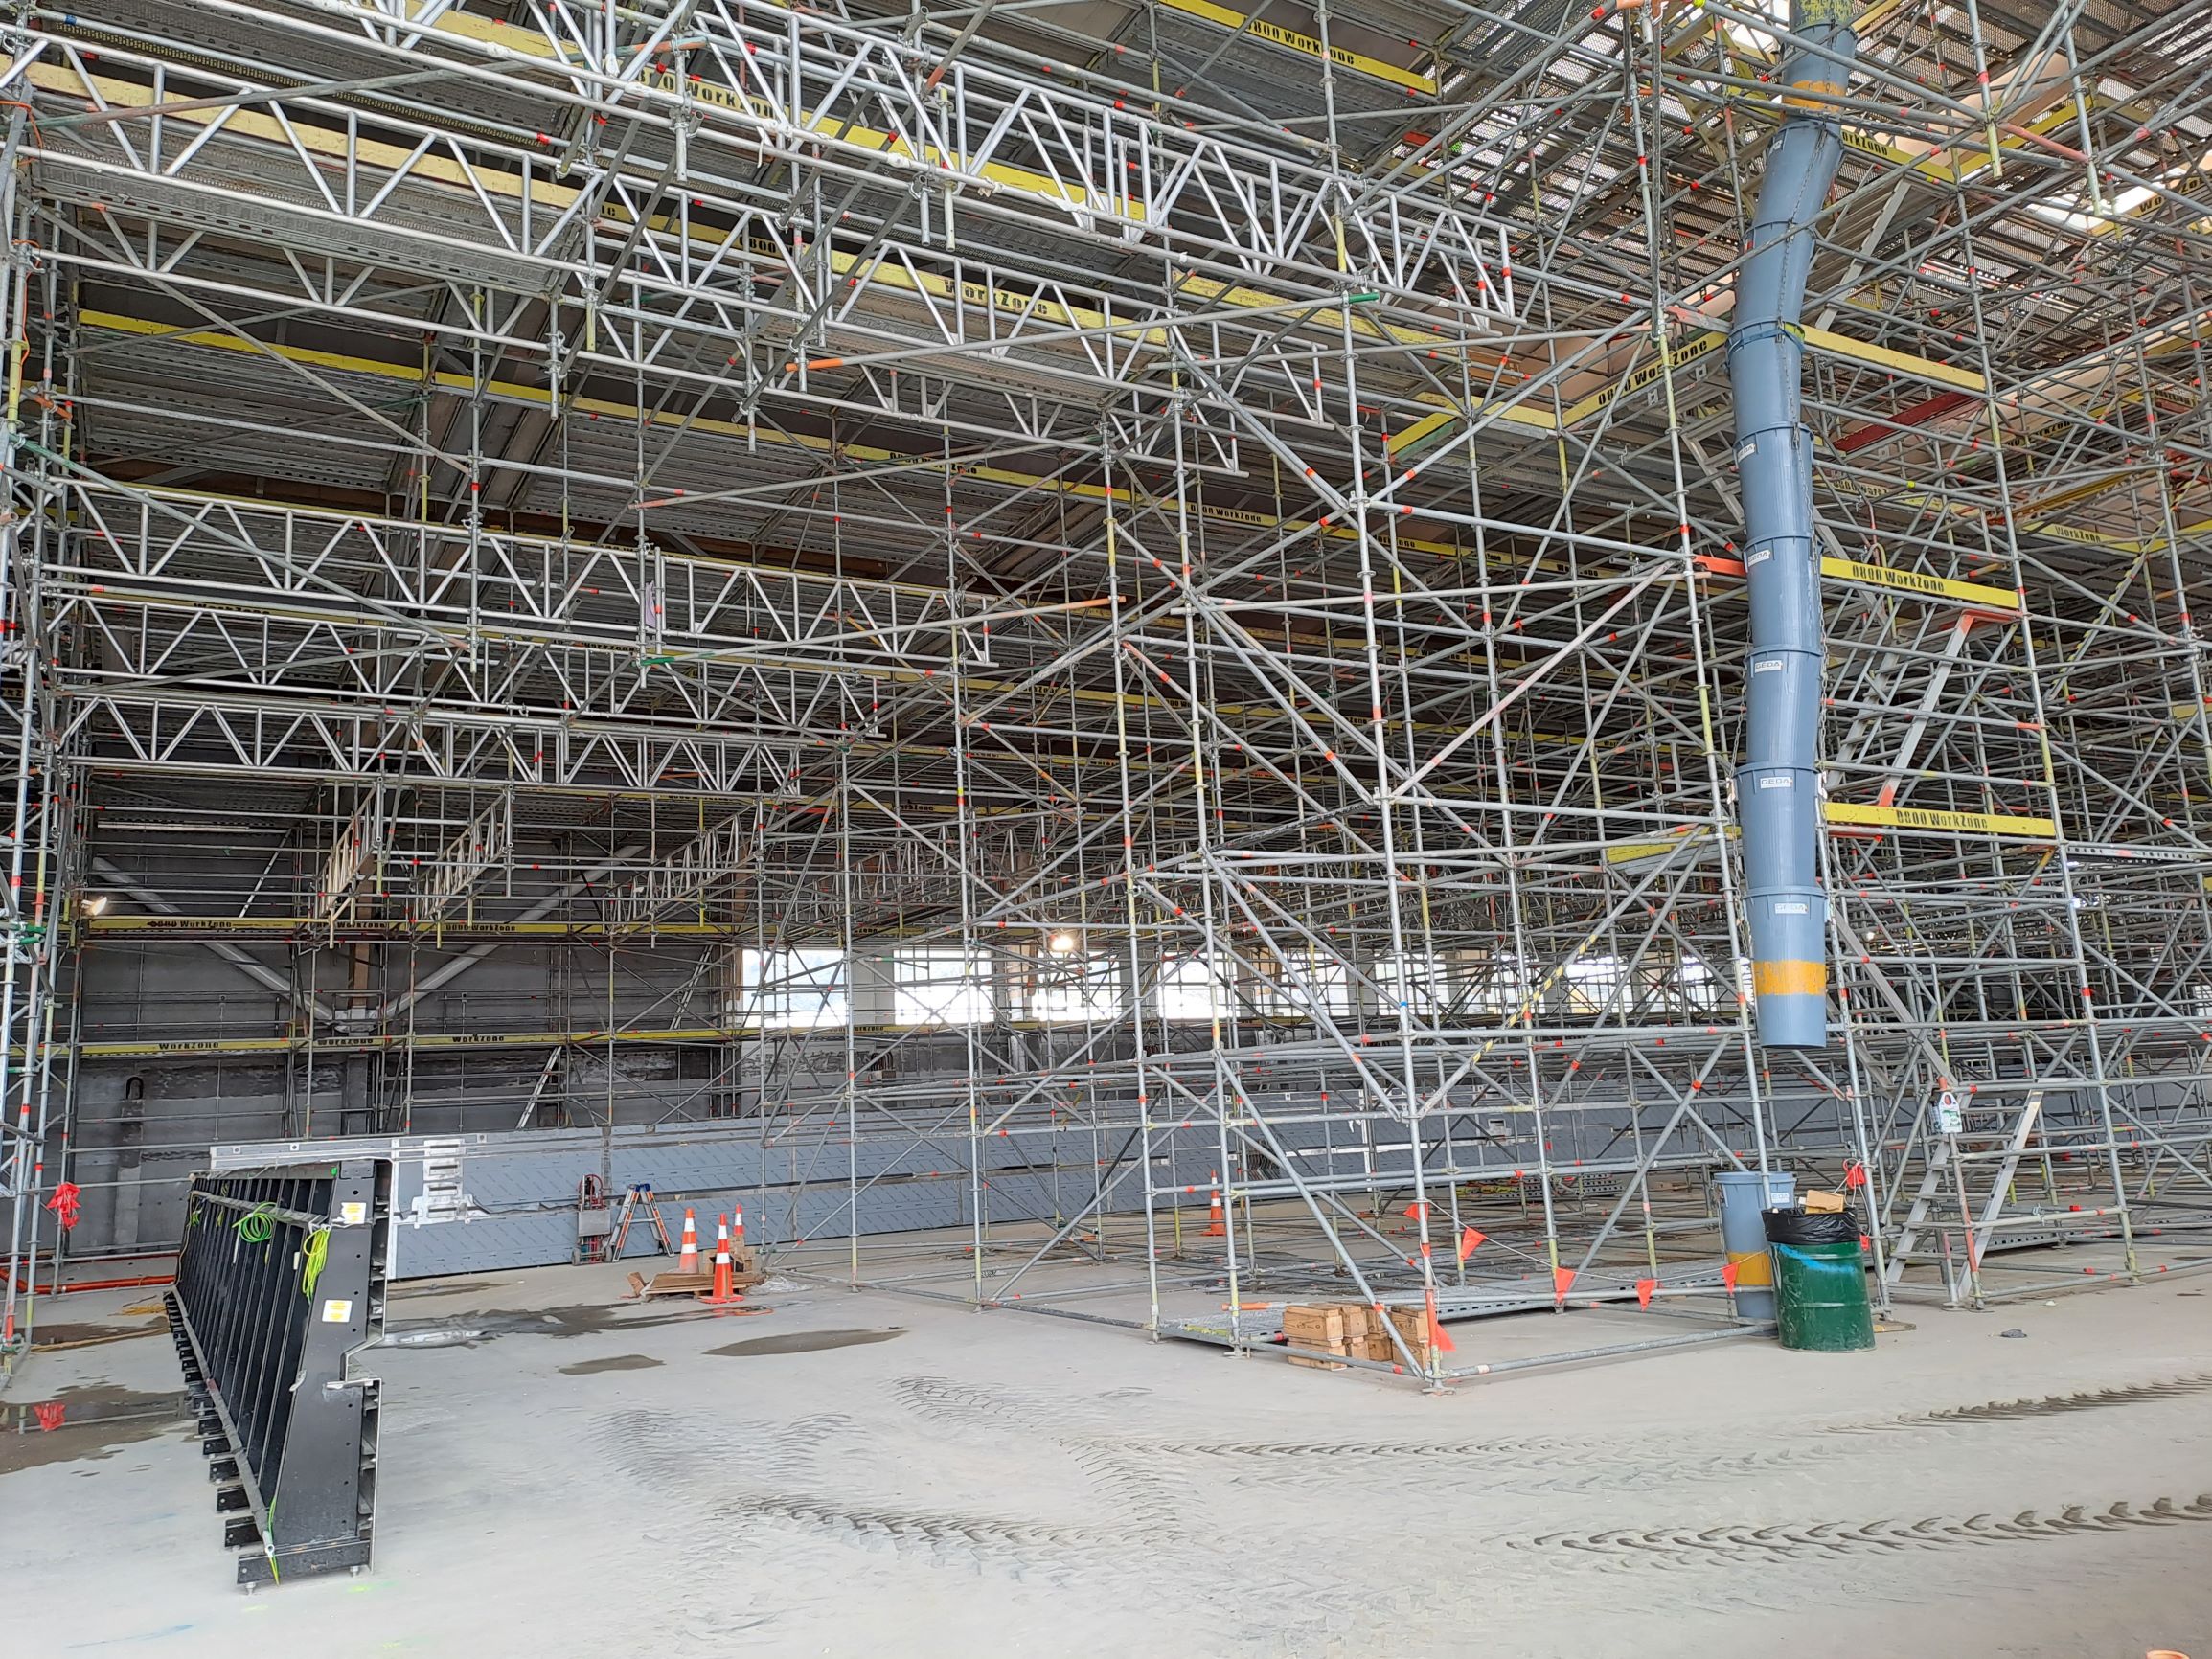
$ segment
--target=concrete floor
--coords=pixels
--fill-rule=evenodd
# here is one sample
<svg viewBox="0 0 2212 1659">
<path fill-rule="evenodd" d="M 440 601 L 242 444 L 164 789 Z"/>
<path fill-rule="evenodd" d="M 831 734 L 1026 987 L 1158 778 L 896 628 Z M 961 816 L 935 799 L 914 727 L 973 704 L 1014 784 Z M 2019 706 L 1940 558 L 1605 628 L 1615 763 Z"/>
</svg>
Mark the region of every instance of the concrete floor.
<svg viewBox="0 0 2212 1659">
<path fill-rule="evenodd" d="M 1758 1340 L 1498 1380 L 1435 1398 L 1376 1375 L 1319 1373 L 1070 1322 L 835 1288 L 791 1288 L 762 1317 L 634 1324 L 610 1269 L 514 1273 L 402 1294 L 392 1320 L 485 1331 L 472 1345 L 376 1350 L 387 1405 L 375 1566 L 365 1575 L 238 1592 L 196 1446 L 161 1408 L 179 1384 L 171 1344 L 157 1334 L 36 1355 L 0 1402 L 72 1401 L 71 1427 L 0 1437 L 0 1535 L 7 1553 L 6 1653 L 565 1655 L 1365 1655 L 2033 1656 L 2128 1659 L 2163 1648 L 2212 1659 L 2212 1283 L 2199 1278 L 1968 1315 L 1923 1311 L 1868 1355 L 1795 1355 Z M 1576 1348 L 1622 1335 L 1606 1313 L 1523 1316 L 1486 1340 Z M 48 1310 L 93 1335 L 145 1293 L 87 1293 Z M 2070 1409 L 1978 1409 L 2059 1394 Z"/>
</svg>

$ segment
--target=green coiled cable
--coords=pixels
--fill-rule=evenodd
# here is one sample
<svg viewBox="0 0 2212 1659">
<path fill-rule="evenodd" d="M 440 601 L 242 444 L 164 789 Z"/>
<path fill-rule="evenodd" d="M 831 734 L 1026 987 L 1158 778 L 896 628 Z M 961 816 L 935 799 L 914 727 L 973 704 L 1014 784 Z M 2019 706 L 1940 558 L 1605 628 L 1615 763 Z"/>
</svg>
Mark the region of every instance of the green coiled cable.
<svg viewBox="0 0 2212 1659">
<path fill-rule="evenodd" d="M 330 1235 L 328 1227 L 315 1230 L 309 1234 L 304 1246 L 301 1284 L 303 1295 L 312 1297 L 327 1257 Z"/>
</svg>

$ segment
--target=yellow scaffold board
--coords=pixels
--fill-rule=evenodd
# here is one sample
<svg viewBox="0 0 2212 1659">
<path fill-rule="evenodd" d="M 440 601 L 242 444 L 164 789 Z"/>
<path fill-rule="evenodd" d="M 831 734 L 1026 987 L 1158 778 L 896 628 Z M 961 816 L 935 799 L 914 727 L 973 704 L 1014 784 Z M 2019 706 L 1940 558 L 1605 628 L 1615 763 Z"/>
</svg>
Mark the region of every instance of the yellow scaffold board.
<svg viewBox="0 0 2212 1659">
<path fill-rule="evenodd" d="M 1700 827 L 1692 830 L 1677 832 L 1672 839 L 1615 844 L 1605 848 L 1604 858 L 1608 864 L 1627 864 L 1670 854 L 1686 846 L 1705 844 L 1712 839 L 1710 830 Z M 1726 838 L 1739 839 L 1740 831 L 1736 825 L 1725 827 Z"/>
</svg>

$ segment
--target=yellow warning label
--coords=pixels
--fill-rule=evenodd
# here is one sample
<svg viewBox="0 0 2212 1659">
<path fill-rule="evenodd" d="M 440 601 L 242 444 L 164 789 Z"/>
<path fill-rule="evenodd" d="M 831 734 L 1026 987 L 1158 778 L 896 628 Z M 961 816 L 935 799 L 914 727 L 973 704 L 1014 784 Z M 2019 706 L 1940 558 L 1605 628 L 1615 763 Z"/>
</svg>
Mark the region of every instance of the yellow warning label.
<svg viewBox="0 0 2212 1659">
<path fill-rule="evenodd" d="M 1436 91 L 1433 80 L 1374 57 L 1323 42 L 1319 39 L 1258 18 L 1252 18 L 1208 0 L 1161 0 L 1166 9 L 1204 20 L 1315 58 L 1325 57 L 1338 65 L 1426 95 Z"/>
<path fill-rule="evenodd" d="M 1823 816 L 1830 825 L 1906 829 L 1963 833 L 1983 833 L 2046 841 L 2056 837 L 2056 825 L 2051 819 L 2011 814 L 1978 814 L 1922 808 L 1831 802 L 1824 805 Z"/>
<path fill-rule="evenodd" d="M 1666 372 L 1686 368 L 1723 347 L 1726 342 L 1725 333 L 1709 331 L 1694 337 L 1677 350 L 1668 352 L 1656 352 L 1622 379 L 1617 388 L 1618 396 L 1630 396 L 1659 380 Z M 1583 411 L 1583 405 L 1577 405 L 1578 415 Z"/>
<path fill-rule="evenodd" d="M 1989 585 L 1881 565 L 1823 556 L 1820 564 L 1823 577 L 1886 587 L 1931 597 L 1941 597 L 2009 612 L 2018 611 L 2021 602 L 2016 592 Z"/>
<path fill-rule="evenodd" d="M 1823 818 L 1831 825 L 1932 830 L 1964 833 L 1986 833 L 2038 840 L 2055 839 L 2057 828 L 2052 820 L 2023 815 L 1965 813 L 1934 809 L 1829 802 L 1823 805 Z M 1701 829 L 1679 833 L 1672 839 L 1622 843 L 1606 847 L 1603 857 L 1608 864 L 1625 864 L 1663 856 L 1688 846 L 1710 842 L 1710 830 Z M 1729 840 L 1740 838 L 1740 827 L 1730 824 L 1724 831 Z"/>
</svg>

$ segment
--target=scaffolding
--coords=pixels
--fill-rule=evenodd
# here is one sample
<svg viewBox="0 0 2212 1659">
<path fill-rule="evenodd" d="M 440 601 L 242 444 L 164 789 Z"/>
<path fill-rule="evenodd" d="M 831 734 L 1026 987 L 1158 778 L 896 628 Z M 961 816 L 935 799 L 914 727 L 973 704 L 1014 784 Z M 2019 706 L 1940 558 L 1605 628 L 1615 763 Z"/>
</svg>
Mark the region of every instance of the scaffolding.
<svg viewBox="0 0 2212 1659">
<path fill-rule="evenodd" d="M 160 1241 L 115 1219 L 148 1159 L 206 1147 L 145 1102 L 168 1067 L 247 1076 L 290 1137 L 657 1121 L 754 1137 L 844 1196 L 832 1220 L 774 1239 L 790 1268 L 1255 1348 L 1308 1297 L 1423 1305 L 1443 1322 L 1539 1308 L 1646 1310 L 1606 1352 L 1736 1331 L 1707 1187 L 1720 1169 L 1770 1168 L 1861 1193 L 1884 1296 L 1959 1306 L 2201 1266 L 2212 1166 L 2212 852 L 2195 828 L 2212 775 L 2212 710 L 2192 606 L 2212 518 L 2203 273 L 2212 239 L 2212 22 L 2186 6 L 1864 5 L 1847 84 L 1805 95 L 1845 126 L 1801 326 L 1826 612 L 1821 809 L 1835 1019 L 1826 1050 L 1762 1049 L 1752 1027 L 1735 799 L 1749 637 L 1723 346 L 1789 32 L 1760 5 L 1311 4 L 1247 15 L 1200 0 L 948 12 L 735 0 L 103 0 L 68 13 L 17 8 L 7 42 L 6 732 L 15 762 L 4 1001 L 11 1315 L 62 1261 Z M 886 1239 L 869 1217 L 891 1174 L 962 1190 L 955 1231 Z M 57 1234 L 56 1181 L 80 1189 L 105 1244 Z M 1486 1365 L 1401 1347 L 1401 1367 L 1437 1385 Z M 1010 1214 L 991 1183 L 1017 1169 L 1054 1195 Z"/>
</svg>

